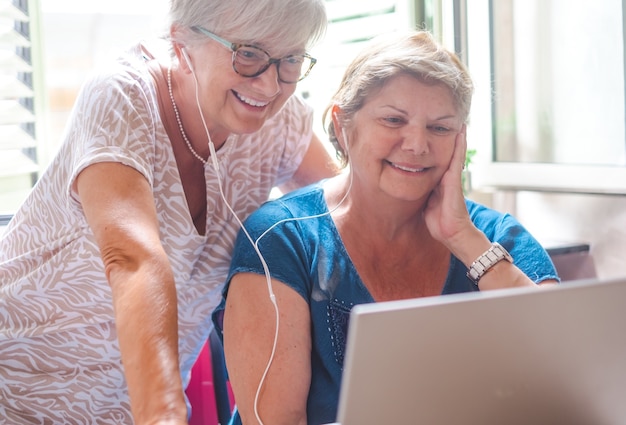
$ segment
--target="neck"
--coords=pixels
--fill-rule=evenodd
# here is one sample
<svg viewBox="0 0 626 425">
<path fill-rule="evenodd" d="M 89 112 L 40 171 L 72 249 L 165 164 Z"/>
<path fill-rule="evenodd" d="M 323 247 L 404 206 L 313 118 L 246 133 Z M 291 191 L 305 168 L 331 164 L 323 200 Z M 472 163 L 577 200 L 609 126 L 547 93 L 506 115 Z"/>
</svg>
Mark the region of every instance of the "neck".
<svg viewBox="0 0 626 425">
<path fill-rule="evenodd" d="M 196 77 L 192 74 L 192 81 L 187 78 L 176 78 L 179 73 L 175 68 L 170 71 L 171 77 L 172 91 L 174 95 L 180 91 L 185 94 L 181 97 L 177 97 L 178 102 L 172 101 L 179 107 L 179 111 L 185 111 L 185 117 L 190 118 L 194 125 L 185 127 L 187 137 L 191 141 L 202 141 L 202 143 L 193 145 L 194 149 L 205 158 L 209 157 L 210 151 L 208 147 L 209 142 L 212 142 L 216 151 L 220 149 L 224 144 L 231 133 L 222 127 L 211 126 L 211 122 L 207 121 L 206 114 L 204 114 L 198 98 L 199 96 Z M 185 118 L 181 114 L 181 119 Z"/>
<path fill-rule="evenodd" d="M 369 229 L 367 233 L 376 239 L 383 241 L 401 240 L 409 234 L 412 239 L 417 235 L 430 235 L 423 219 L 422 210 L 417 204 L 413 205 L 409 202 L 397 201 L 385 202 L 385 208 L 380 208 L 381 202 L 369 194 L 361 191 L 358 184 L 350 184 L 350 177 L 348 173 L 329 180 L 325 187 L 325 197 L 329 209 L 333 210 L 332 216 L 338 228 L 345 226 L 355 229 Z M 341 203 L 346 192 L 349 193 Z"/>
<path fill-rule="evenodd" d="M 174 88 L 172 78 L 171 66 L 168 67 L 167 78 L 168 89 L 173 108 L 180 133 L 191 154 L 197 159 L 204 164 L 208 163 L 207 162 L 206 157 L 197 152 L 188 136 L 185 131 L 180 113 L 175 99 L 174 92 Z"/>
</svg>

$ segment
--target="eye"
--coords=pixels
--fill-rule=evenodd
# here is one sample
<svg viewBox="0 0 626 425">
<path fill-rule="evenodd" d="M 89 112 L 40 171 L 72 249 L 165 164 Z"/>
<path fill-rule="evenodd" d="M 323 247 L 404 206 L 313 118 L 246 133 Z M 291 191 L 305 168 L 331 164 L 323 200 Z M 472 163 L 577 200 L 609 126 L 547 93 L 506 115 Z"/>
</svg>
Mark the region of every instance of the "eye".
<svg viewBox="0 0 626 425">
<path fill-rule="evenodd" d="M 402 117 L 396 116 L 387 116 L 382 118 L 382 119 L 386 124 L 394 126 L 398 126 L 403 124 L 407 121 Z"/>
<path fill-rule="evenodd" d="M 244 46 L 237 49 L 236 54 L 238 60 L 245 63 L 258 62 L 265 62 L 267 59 L 267 55 L 262 51 L 253 47 Z"/>
<path fill-rule="evenodd" d="M 441 125 L 432 125 L 428 127 L 433 131 L 440 134 L 445 134 L 451 131 L 451 130 L 449 127 Z"/>
<path fill-rule="evenodd" d="M 281 58 L 282 63 L 286 64 L 287 65 L 296 67 L 301 65 L 304 61 L 304 57 L 302 56 L 289 56 L 282 59 Z"/>
</svg>

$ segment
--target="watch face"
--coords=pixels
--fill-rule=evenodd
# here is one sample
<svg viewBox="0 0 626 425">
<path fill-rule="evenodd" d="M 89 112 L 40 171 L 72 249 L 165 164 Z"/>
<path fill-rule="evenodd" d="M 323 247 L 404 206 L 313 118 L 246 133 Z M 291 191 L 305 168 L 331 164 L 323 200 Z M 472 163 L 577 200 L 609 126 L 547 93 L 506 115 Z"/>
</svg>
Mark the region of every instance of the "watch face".
<svg viewBox="0 0 626 425">
<path fill-rule="evenodd" d="M 499 243 L 495 242 L 494 244 L 501 253 L 503 257 L 503 258 L 512 263 L 513 261 L 513 259 L 509 252 L 502 246 Z"/>
</svg>

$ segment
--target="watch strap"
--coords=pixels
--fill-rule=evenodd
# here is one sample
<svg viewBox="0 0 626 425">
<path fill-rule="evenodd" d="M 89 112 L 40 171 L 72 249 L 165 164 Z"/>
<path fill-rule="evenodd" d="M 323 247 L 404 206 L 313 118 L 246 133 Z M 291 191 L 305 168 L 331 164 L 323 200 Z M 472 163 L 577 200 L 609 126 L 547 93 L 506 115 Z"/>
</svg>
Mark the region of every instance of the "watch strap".
<svg viewBox="0 0 626 425">
<path fill-rule="evenodd" d="M 506 249 L 496 242 L 493 242 L 491 247 L 475 260 L 467 271 L 467 276 L 476 286 L 485 273 L 486 273 L 499 262 L 505 260 L 513 263 L 513 259 Z"/>
</svg>

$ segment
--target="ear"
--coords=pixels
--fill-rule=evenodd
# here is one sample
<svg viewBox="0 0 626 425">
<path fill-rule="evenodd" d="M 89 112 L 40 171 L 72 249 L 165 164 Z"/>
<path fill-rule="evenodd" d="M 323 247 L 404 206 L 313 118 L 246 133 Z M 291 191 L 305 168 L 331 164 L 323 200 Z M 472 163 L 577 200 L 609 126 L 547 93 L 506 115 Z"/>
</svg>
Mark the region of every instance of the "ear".
<svg viewBox="0 0 626 425">
<path fill-rule="evenodd" d="M 179 66 L 182 70 L 189 73 L 193 73 L 193 68 L 191 60 L 188 55 L 187 50 L 183 44 L 174 41 L 173 46 L 175 54 L 178 60 Z"/>
<path fill-rule="evenodd" d="M 340 107 L 336 104 L 333 104 L 331 108 L 331 113 L 333 120 L 334 123 L 336 119 L 337 121 L 338 119 L 339 114 L 340 116 L 341 111 Z"/>
<path fill-rule="evenodd" d="M 345 132 L 344 125 L 341 120 L 342 114 L 341 108 L 337 104 L 333 104 L 331 108 L 331 117 L 333 124 L 335 132 L 335 136 L 341 145 L 345 148 L 345 141 L 343 140 Z"/>
<path fill-rule="evenodd" d="M 186 65 L 187 65 L 192 72 L 193 72 L 193 68 L 190 57 L 189 56 L 185 47 L 181 47 L 180 50 L 182 55 L 185 60 Z"/>
</svg>

